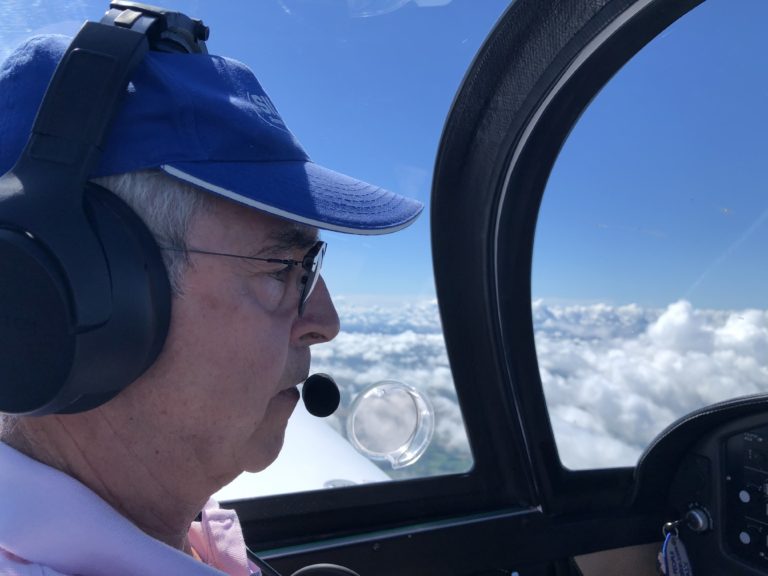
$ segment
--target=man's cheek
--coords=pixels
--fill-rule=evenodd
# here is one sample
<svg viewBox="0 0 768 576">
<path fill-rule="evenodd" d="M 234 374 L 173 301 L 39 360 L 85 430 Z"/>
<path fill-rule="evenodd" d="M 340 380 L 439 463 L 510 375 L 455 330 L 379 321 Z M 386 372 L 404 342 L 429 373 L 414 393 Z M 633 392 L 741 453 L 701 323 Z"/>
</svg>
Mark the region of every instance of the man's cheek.
<svg viewBox="0 0 768 576">
<path fill-rule="evenodd" d="M 275 312 L 280 306 L 286 293 L 286 283 L 270 276 L 265 274 L 242 279 L 241 283 L 240 296 L 251 310 L 264 312 Z"/>
</svg>

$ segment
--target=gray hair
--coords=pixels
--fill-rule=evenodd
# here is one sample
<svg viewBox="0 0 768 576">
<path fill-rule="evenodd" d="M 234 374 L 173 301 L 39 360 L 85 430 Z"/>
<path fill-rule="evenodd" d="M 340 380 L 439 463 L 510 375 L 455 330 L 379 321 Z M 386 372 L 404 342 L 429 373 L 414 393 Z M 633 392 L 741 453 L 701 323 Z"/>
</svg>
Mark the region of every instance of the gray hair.
<svg viewBox="0 0 768 576">
<path fill-rule="evenodd" d="M 14 415 L 0 413 L 0 441 L 5 441 L 11 434 L 15 425 L 18 421 L 18 417 Z"/>
<path fill-rule="evenodd" d="M 146 170 L 95 179 L 96 183 L 110 190 L 128 204 L 141 218 L 161 246 L 172 246 L 182 251 L 173 251 L 163 250 L 162 253 L 173 295 L 181 295 L 183 274 L 190 261 L 187 254 L 187 233 L 198 211 L 205 208 L 209 198 L 205 192 L 199 188 L 167 175 L 159 170 Z M 17 416 L 0 413 L 0 441 L 9 438 L 18 420 Z"/>
<path fill-rule="evenodd" d="M 162 254 L 167 271 L 173 295 L 182 295 L 182 278 L 189 261 L 187 250 L 187 233 L 198 211 L 205 206 L 209 199 L 206 192 L 197 187 L 167 175 L 159 170 L 146 170 L 95 179 L 96 183 L 110 190 L 124 201 L 136 212 L 152 233 L 160 246 L 171 246 L 178 250 L 163 250 Z"/>
</svg>

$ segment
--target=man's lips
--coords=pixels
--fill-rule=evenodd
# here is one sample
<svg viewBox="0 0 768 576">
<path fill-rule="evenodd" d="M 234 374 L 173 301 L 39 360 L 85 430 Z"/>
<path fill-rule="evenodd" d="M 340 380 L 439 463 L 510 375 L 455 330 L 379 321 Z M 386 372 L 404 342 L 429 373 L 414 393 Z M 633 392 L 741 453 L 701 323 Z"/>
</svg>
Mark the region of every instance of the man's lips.
<svg viewBox="0 0 768 576">
<path fill-rule="evenodd" d="M 288 398 L 293 398 L 298 401 L 300 395 L 297 387 L 293 386 L 283 390 L 278 393 L 278 396 Z"/>
<path fill-rule="evenodd" d="M 279 391 L 277 396 L 283 396 L 297 399 L 301 397 L 297 386 L 303 383 L 309 376 L 309 361 L 307 358 L 307 364 L 302 364 L 304 368 L 296 372 L 295 375 L 288 381 L 292 381 L 296 382 Z M 294 379 L 299 373 L 301 376 L 295 380 Z"/>
</svg>

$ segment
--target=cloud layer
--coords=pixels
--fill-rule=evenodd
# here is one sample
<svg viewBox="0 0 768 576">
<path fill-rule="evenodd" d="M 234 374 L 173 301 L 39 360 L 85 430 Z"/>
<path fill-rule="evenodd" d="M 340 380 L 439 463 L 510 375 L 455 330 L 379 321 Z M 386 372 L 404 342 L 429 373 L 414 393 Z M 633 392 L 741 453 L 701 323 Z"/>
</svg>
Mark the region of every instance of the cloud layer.
<svg viewBox="0 0 768 576">
<path fill-rule="evenodd" d="M 643 309 L 634 305 L 618 307 L 604 305 L 551 307 L 538 300 L 533 306 L 538 361 L 562 462 L 572 468 L 602 467 L 633 464 L 655 435 L 676 419 L 699 407 L 737 396 L 768 390 L 768 312 L 760 310 L 723 311 L 697 310 L 688 301 L 678 301 L 660 310 Z"/>
<path fill-rule="evenodd" d="M 330 424 L 344 434 L 346 423 L 346 409 L 359 393 L 375 383 L 392 380 L 412 386 L 429 397 L 435 412 L 435 435 L 427 453 L 415 464 L 404 470 L 395 471 L 385 468 L 394 477 L 407 477 L 466 471 L 471 465 L 470 452 L 450 370 L 435 299 L 426 299 L 386 304 L 372 304 L 341 297 L 335 300 L 342 322 L 342 332 L 332 342 L 313 348 L 312 372 L 328 372 L 335 378 L 342 391 L 342 407 Z"/>
<path fill-rule="evenodd" d="M 532 303 L 538 360 L 553 427 L 563 463 L 571 469 L 631 465 L 656 434 L 679 417 L 699 407 L 736 396 L 768 390 L 768 312 L 760 310 L 721 311 L 696 309 L 687 301 L 678 301 L 662 309 L 606 305 L 556 306 L 539 301 Z M 332 342 L 315 349 L 312 370 L 332 373 L 342 387 L 345 406 L 368 385 L 385 380 L 397 380 L 426 392 L 436 409 L 436 429 L 434 441 L 423 459 L 402 474 L 412 476 L 465 471 L 471 464 L 470 452 L 450 372 L 435 300 L 418 300 L 399 304 L 377 305 L 341 298 L 337 303 L 342 321 L 342 333 Z M 344 409 L 332 424 L 344 433 Z"/>
</svg>

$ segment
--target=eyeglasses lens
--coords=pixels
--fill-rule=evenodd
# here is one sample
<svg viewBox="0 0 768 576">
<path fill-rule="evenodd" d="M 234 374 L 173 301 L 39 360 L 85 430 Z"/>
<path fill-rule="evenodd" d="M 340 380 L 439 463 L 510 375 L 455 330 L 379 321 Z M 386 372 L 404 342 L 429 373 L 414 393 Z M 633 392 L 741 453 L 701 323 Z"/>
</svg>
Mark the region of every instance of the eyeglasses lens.
<svg viewBox="0 0 768 576">
<path fill-rule="evenodd" d="M 310 296 L 316 285 L 319 278 L 323 260 L 327 246 L 326 242 L 318 242 L 307 254 L 303 259 L 302 266 L 305 272 L 305 276 L 303 282 L 303 287 L 299 307 L 299 315 L 303 314 L 306 302 Z"/>
</svg>

